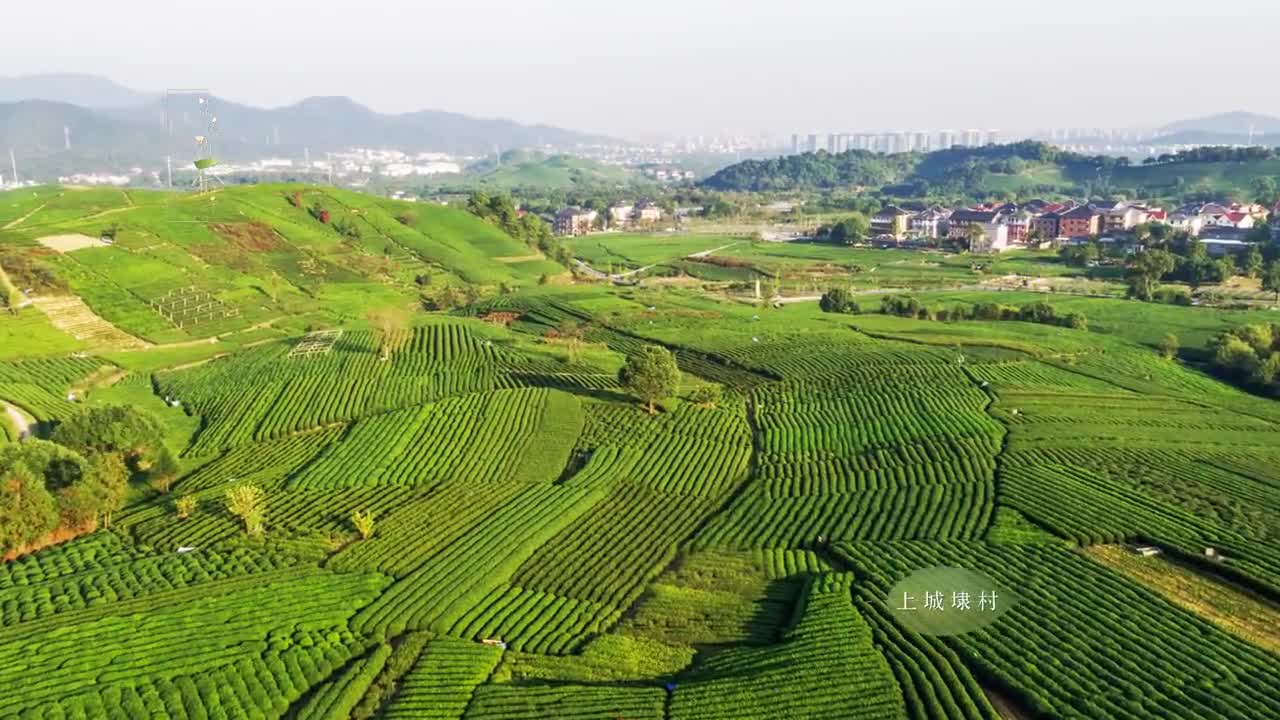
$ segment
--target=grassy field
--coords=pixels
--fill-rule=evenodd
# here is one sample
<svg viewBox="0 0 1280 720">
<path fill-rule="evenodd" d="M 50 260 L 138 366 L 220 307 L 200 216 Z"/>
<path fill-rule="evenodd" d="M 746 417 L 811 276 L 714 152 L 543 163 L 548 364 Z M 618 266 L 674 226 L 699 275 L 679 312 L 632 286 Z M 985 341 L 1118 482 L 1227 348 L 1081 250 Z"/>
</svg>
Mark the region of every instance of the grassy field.
<svg viewBox="0 0 1280 720">
<path fill-rule="evenodd" d="M 721 271 L 773 272 L 796 288 L 847 281 L 858 290 L 910 286 L 927 306 L 996 301 L 1013 306 L 1042 300 L 1089 317 L 1088 330 L 1008 320 L 951 322 L 880 315 L 878 294 L 861 293 L 862 314 L 823 313 L 815 300 L 775 307 L 736 300 L 708 281 L 542 284 L 520 265 L 524 247 L 464 214 L 311 187 L 296 190 L 362 229 L 357 243 L 289 204 L 290 187 L 226 189 L 212 200 L 145 193 L 86 193 L 84 209 L 120 222 L 115 245 L 54 255 L 36 242 L 47 232 L 92 231 L 104 218 L 76 217 L 68 192 L 3 237 L 57 270 L 99 315 L 158 344 L 113 351 L 73 341 L 34 308 L 0 318 L 0 398 L 41 421 L 42 434 L 90 406 L 127 404 L 155 416 L 181 468 L 171 489 L 134 484 L 110 523 L 0 566 L 0 717 L 535 718 L 1001 720 L 988 691 L 1026 717 L 1149 720 L 1216 717 L 1280 719 L 1280 672 L 1273 628 L 1280 625 L 1280 403 L 1246 394 L 1152 348 L 1169 331 L 1191 349 L 1221 328 L 1265 315 L 1032 292 L 978 290 L 973 258 L 804 244 L 734 244 Z M 982 630 L 946 636 L 922 635 L 898 614 L 897 582 L 939 565 L 975 572 L 1001 600 Z M 596 263 L 659 264 L 735 241 L 729 237 L 606 235 L 576 239 L 575 253 Z M 241 312 L 214 332 L 179 327 L 158 316 L 144 298 L 193 285 Z M 673 353 L 681 375 L 651 415 L 619 380 L 619 368 L 653 344 Z M 508 284 L 448 313 L 421 309 L 414 275 L 431 272 L 430 286 Z M 1223 553 L 1214 579 L 1114 549 L 1148 542 L 1185 561 L 1212 545 Z M 1000 257 L 996 271 L 1061 278 L 1076 272 L 1045 253 Z M 227 503 L 229 488 L 257 486 L 264 533 L 252 536 Z M 403 307 L 407 321 L 385 329 L 365 317 L 374 307 Z M 959 587 L 939 587 L 945 612 L 988 612 L 960 606 Z"/>
</svg>

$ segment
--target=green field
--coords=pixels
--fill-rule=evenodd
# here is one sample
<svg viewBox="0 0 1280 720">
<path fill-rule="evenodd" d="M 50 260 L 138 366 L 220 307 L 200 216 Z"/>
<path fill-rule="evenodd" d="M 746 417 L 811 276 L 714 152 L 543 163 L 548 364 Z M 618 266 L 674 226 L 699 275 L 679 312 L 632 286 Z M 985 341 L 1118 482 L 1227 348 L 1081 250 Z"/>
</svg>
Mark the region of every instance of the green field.
<svg viewBox="0 0 1280 720">
<path fill-rule="evenodd" d="M 983 275 L 1004 273 L 1054 278 L 1078 274 L 1046 253 L 1009 254 L 982 274 L 966 256 L 687 236 L 599 234 L 573 240 L 574 254 L 601 269 L 661 265 L 725 244 L 725 275 L 780 277 L 797 290 L 838 280 L 860 291 L 910 287 L 925 306 L 1048 301 L 1058 312 L 1087 314 L 1088 330 L 1012 320 L 947 322 L 879 314 L 879 294 L 860 293 L 861 314 L 823 313 L 813 301 L 775 307 L 727 298 L 719 282 L 538 283 L 542 271 L 503 261 L 530 251 L 491 226 L 458 211 L 302 186 L 227 188 L 210 197 L 149 194 L 41 192 L 57 201 L 0 236 L 6 247 L 48 262 L 96 314 L 155 345 L 124 350 L 74 340 L 34 308 L 0 316 L 0 399 L 34 417 L 47 437 L 89 409 L 127 404 L 154 417 L 178 467 L 171 488 L 133 481 L 109 523 L 0 563 L 0 718 L 529 718 L 1003 720 L 992 695 L 1024 717 L 1059 720 L 1280 719 L 1280 660 L 1267 624 L 1280 624 L 1280 402 L 1248 394 L 1197 369 L 1193 356 L 1217 331 L 1271 315 L 1048 293 L 971 289 Z M 924 636 L 902 622 L 891 589 L 914 572 L 945 565 L 980 573 L 1009 605 L 980 630 Z M 670 350 L 682 372 L 651 415 L 619 380 L 619 368 L 654 344 Z M 206 327 L 178 328 L 145 300 L 191 284 L 241 312 Z M 119 227 L 115 245 L 53 254 L 36 242 L 49 234 L 100 233 L 105 206 Z M 1090 558 L 1152 544 L 1179 563 L 1177 586 L 1152 582 L 1135 554 L 1107 564 Z M 0 425 L 4 537 L 21 516 L 11 427 Z M 1243 630 L 1185 596 L 1198 580 L 1250 612 Z M 426 312 L 416 276 L 431 273 L 429 286 L 474 290 L 465 306 Z M 263 533 L 254 535 L 228 505 L 229 489 L 257 486 Z M 314 201 L 362 228 L 360 239 L 344 238 L 305 213 Z M 1164 360 L 1154 347 L 1175 332 L 1188 353 Z M 403 320 L 386 327 L 366 312 L 399 307 Z M 711 385 L 723 392 L 714 404 L 696 397 Z"/>
</svg>

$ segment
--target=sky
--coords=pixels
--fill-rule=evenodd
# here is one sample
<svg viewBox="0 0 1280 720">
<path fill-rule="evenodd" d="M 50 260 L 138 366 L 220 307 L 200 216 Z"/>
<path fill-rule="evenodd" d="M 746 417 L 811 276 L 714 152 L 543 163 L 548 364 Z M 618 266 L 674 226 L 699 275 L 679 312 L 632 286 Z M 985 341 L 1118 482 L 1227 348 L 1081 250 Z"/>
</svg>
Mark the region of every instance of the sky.
<svg viewBox="0 0 1280 720">
<path fill-rule="evenodd" d="M 1280 1 L 1222 0 L 1208 4 L 1183 0 L 971 0 L 967 1 L 764 0 L 498 0 L 447 2 L 436 0 L 219 0 L 215 2 L 150 0 L 5 2 L 0 76 L 55 72 L 91 72 L 141 90 L 200 86 L 233 101 L 274 107 L 317 95 L 344 95 L 384 113 L 434 109 L 548 124 L 624 137 L 960 128 L 1151 127 L 1180 119 L 1236 109 L 1280 115 Z"/>
</svg>

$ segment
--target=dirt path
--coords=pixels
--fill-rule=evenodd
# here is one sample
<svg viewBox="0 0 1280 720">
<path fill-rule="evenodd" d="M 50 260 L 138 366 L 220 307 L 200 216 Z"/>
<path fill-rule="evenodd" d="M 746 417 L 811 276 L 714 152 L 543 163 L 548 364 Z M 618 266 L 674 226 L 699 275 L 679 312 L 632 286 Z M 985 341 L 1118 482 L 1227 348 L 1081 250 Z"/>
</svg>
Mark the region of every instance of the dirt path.
<svg viewBox="0 0 1280 720">
<path fill-rule="evenodd" d="M 46 207 L 51 201 L 46 201 L 26 214 L 14 220 L 3 226 L 0 230 L 8 230 L 16 228 L 28 219 Z M 61 197 L 61 193 L 54 198 Z"/>
<path fill-rule="evenodd" d="M 5 411 L 15 429 L 17 430 L 19 438 L 24 438 L 31 435 L 31 429 L 35 424 L 35 420 L 14 406 L 7 403 L 1 403 L 4 407 Z"/>
<path fill-rule="evenodd" d="M 539 253 L 520 256 L 513 256 L 497 257 L 493 258 L 497 263 L 509 264 L 541 260 L 545 259 L 545 256 Z"/>
</svg>

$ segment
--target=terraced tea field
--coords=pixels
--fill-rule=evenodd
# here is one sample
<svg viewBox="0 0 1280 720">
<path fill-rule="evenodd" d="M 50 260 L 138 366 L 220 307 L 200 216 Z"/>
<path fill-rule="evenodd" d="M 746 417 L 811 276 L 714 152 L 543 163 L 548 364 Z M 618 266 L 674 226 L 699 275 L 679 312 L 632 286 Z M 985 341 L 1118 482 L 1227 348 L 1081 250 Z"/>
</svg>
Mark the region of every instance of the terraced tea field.
<svg viewBox="0 0 1280 720">
<path fill-rule="evenodd" d="M 76 296 L 113 323 L 161 345 L 98 353 L 33 336 L 25 351 L 0 354 L 0 399 L 36 419 L 45 438 L 114 397 L 150 411 L 177 466 L 164 483 L 124 482 L 116 512 L 13 551 L 0 572 L 0 718 L 653 718 L 833 718 L 998 720 L 993 695 L 1025 717 L 1061 719 L 1280 718 L 1280 656 L 1174 592 L 1204 586 L 1208 597 L 1248 597 L 1250 629 L 1280 618 L 1280 409 L 1112 331 L 1095 332 L 1009 321 L 946 323 L 723 303 L 694 292 L 640 288 L 522 287 L 518 271 L 485 258 L 520 255 L 512 240 L 450 212 L 396 220 L 399 205 L 334 195 L 400 265 L 369 298 L 402 297 L 401 275 L 425 270 L 467 281 L 490 274 L 513 287 L 452 312 L 417 312 L 390 329 L 330 297 L 339 276 L 359 287 L 358 251 L 337 237 L 317 236 L 279 191 L 225 197 L 271 221 L 272 239 L 242 271 L 212 260 L 262 236 L 179 225 L 157 249 L 145 223 L 127 225 L 115 251 L 142 258 L 134 268 L 90 247 L 60 255 Z M 51 513 L 76 510 L 69 488 L 119 455 L 126 478 L 146 476 L 153 447 L 139 447 L 129 427 L 86 448 L 84 464 L 40 441 L 0 442 L 0 528 L 15 534 L 35 474 L 52 490 Z M 183 282 L 192 257 L 217 267 L 206 278 L 229 303 L 266 264 L 290 282 L 222 340 L 190 344 L 192 334 L 147 317 L 141 295 Z M 973 571 L 1009 593 L 992 623 L 960 634 L 925 635 L 904 619 L 890 590 L 917 571 L 944 566 Z M 652 344 L 671 350 L 681 378 L 650 415 L 619 379 L 618 368 Z M 32 205 L 19 234 L 75 229 L 74 204 Z M 1179 568 L 1177 588 L 1152 582 L 1133 546 L 1154 547 Z M 122 217 L 183 216 L 193 210 L 142 195 Z M 307 276 L 285 246 L 305 247 L 328 279 Z M 278 312 L 285 321 L 235 341 L 254 318 Z M 0 338 L 26 327 L 29 315 L 0 316 Z M 1096 562 L 1100 551 L 1126 553 L 1124 564 Z M 27 449 L 44 464 L 19 464 Z"/>
</svg>

